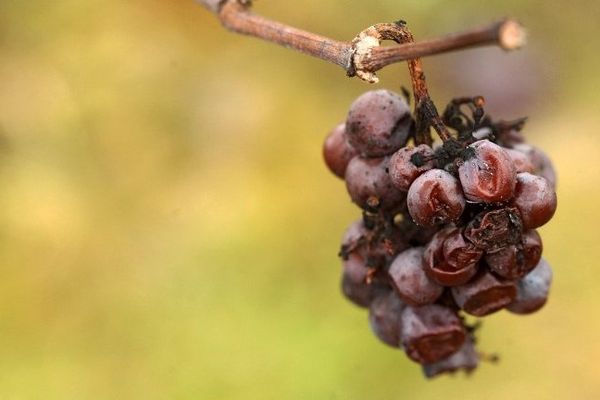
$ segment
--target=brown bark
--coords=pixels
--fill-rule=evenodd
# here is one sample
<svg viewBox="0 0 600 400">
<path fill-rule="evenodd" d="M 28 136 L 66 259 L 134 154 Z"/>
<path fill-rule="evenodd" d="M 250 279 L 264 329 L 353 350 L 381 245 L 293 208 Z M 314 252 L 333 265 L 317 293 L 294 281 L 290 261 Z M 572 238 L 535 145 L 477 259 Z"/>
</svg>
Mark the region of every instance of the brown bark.
<svg viewBox="0 0 600 400">
<path fill-rule="evenodd" d="M 525 32 L 519 23 L 511 19 L 506 19 L 483 27 L 472 29 L 438 38 L 419 42 L 412 42 L 390 47 L 379 47 L 379 41 L 361 42 L 357 38 L 352 42 L 339 41 L 299 29 L 256 15 L 250 11 L 250 0 L 198 0 L 200 4 L 217 15 L 223 25 L 231 31 L 257 37 L 304 53 L 338 65 L 344 69 L 349 76 L 357 75 L 370 82 L 377 82 L 375 72 L 390 64 L 425 56 L 479 46 L 496 45 L 506 50 L 518 49 L 525 44 Z"/>
</svg>

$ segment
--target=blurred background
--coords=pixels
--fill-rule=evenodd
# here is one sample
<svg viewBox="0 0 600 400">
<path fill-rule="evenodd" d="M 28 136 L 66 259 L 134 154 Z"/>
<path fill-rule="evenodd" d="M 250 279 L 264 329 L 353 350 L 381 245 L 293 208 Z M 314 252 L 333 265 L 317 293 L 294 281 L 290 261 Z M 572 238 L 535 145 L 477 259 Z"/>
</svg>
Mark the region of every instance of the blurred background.
<svg viewBox="0 0 600 400">
<path fill-rule="evenodd" d="M 345 41 L 372 23 L 406 19 L 417 38 L 426 38 L 486 23 L 506 15 L 518 17 L 530 31 L 529 46 L 512 54 L 491 47 L 425 59 L 431 94 L 441 108 L 452 96 L 485 95 L 490 113 L 501 118 L 531 117 L 525 131 L 530 141 L 550 153 L 559 172 L 559 209 L 553 221 L 542 229 L 546 257 L 554 267 L 555 279 L 550 301 L 540 313 L 525 318 L 502 312 L 486 319 L 481 334 L 481 349 L 501 354 L 500 365 L 484 364 L 472 377 L 444 377 L 427 383 L 418 367 L 399 352 L 380 344 L 369 331 L 366 313 L 347 302 L 339 292 L 340 265 L 336 256 L 342 231 L 360 215 L 348 198 L 344 185 L 327 171 L 321 159 L 321 144 L 328 130 L 345 118 L 348 106 L 357 95 L 374 87 L 346 77 L 340 68 L 260 41 L 226 32 L 212 15 L 192 0 L 61 0 L 1 0 L 0 13 L 0 398 L 13 399 L 440 399 L 600 399 L 600 297 L 597 259 L 600 188 L 599 148 L 600 26 L 594 18 L 600 11 L 598 1 L 407 1 L 307 0 L 302 2 L 258 1 L 254 10 L 264 15 Z M 403 64 L 382 71 L 380 87 L 397 90 L 410 83 Z"/>
</svg>

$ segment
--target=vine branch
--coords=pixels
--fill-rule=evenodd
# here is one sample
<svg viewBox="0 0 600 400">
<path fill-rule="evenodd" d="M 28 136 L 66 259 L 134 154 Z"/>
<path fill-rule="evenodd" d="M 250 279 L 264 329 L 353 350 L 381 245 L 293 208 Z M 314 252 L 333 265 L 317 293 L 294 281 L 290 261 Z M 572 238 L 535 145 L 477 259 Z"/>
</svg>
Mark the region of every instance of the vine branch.
<svg viewBox="0 0 600 400">
<path fill-rule="evenodd" d="M 360 41 L 358 36 L 351 42 L 340 41 L 296 28 L 259 16 L 250 10 L 251 2 L 247 0 L 196 0 L 202 5 L 217 16 L 223 26 L 231 31 L 252 36 L 290 48 L 335 64 L 343 68 L 349 76 L 357 76 L 369 82 L 378 82 L 375 72 L 391 64 L 421 57 L 473 47 L 495 45 L 505 50 L 512 50 L 520 48 L 525 44 L 526 34 L 522 26 L 514 20 L 508 18 L 491 24 L 438 38 L 386 47 L 380 47 L 377 40 Z"/>
</svg>

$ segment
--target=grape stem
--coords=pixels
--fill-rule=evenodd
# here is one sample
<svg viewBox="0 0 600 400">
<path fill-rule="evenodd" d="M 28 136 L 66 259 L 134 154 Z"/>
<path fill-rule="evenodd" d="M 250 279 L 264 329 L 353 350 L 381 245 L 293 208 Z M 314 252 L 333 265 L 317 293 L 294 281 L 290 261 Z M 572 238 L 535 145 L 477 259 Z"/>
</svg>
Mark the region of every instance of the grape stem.
<svg viewBox="0 0 600 400">
<path fill-rule="evenodd" d="M 357 76 L 373 84 L 378 81 L 375 72 L 391 64 L 420 57 L 479 46 L 496 45 L 506 50 L 518 49 L 525 44 L 525 31 L 519 23 L 512 19 L 505 19 L 495 23 L 438 38 L 415 43 L 411 40 L 399 45 L 382 48 L 374 41 L 369 42 L 359 41 L 347 42 L 334 40 L 314 33 L 301 30 L 260 16 L 250 11 L 251 0 L 196 0 L 202 5 L 217 16 L 224 27 L 234 32 L 252 36 L 290 48 L 335 64 L 343 68 L 349 76 Z"/>
<path fill-rule="evenodd" d="M 432 139 L 428 129 L 432 126 L 444 142 L 453 139 L 442 120 L 434 104 L 429 95 L 422 63 L 420 58 L 411 58 L 407 62 L 411 78 L 413 92 L 415 100 L 415 112 L 417 125 L 415 135 L 415 140 L 417 144 L 432 144 Z M 357 35 L 353 42 L 360 51 L 361 43 L 372 48 L 379 46 L 382 40 L 392 40 L 400 44 L 410 44 L 414 42 L 414 38 L 412 34 L 408 29 L 404 21 L 399 21 L 395 23 L 387 23 L 377 24 L 368 28 Z M 374 72 L 363 72 L 356 73 L 365 75 L 360 77 L 366 80 L 371 81 L 375 79 Z M 360 56 L 361 52 L 357 52 L 355 57 Z M 361 61 L 356 61 L 359 66 Z"/>
</svg>

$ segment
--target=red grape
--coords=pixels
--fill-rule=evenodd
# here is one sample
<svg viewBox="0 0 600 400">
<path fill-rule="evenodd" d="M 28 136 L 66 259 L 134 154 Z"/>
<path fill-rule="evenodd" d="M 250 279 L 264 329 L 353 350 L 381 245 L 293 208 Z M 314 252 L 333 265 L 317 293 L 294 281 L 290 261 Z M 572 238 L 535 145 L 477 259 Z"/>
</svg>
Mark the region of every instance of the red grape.
<svg viewBox="0 0 600 400">
<path fill-rule="evenodd" d="M 515 167 L 517 173 L 524 172 L 534 173 L 535 168 L 532 162 L 526 154 L 520 151 L 514 149 L 506 148 L 504 150 L 508 153 Z"/>
<path fill-rule="evenodd" d="M 435 304 L 418 307 L 407 306 L 402 313 L 401 334 L 402 344 L 408 357 L 419 363 L 433 363 L 443 359 L 458 351 L 462 346 L 466 337 L 466 332 L 460 319 L 451 309 Z"/>
<path fill-rule="evenodd" d="M 475 248 L 470 244 L 465 242 L 464 239 L 456 238 L 457 235 L 463 236 L 458 228 L 447 228 L 437 233 L 426 247 L 423 259 L 423 267 L 428 276 L 437 283 L 447 287 L 461 285 L 467 282 L 476 274 L 478 267 L 478 262 L 481 257 L 483 252 Z M 449 260 L 444 256 L 446 247 L 446 253 L 450 255 Z M 450 239 L 450 243 L 446 246 L 446 241 Z"/>
<path fill-rule="evenodd" d="M 524 233 L 520 244 L 514 245 L 510 245 L 491 253 L 486 254 L 485 260 L 490 269 L 500 276 L 509 279 L 517 279 L 523 277 L 537 265 L 540 259 L 542 252 L 542 243 L 541 238 L 535 230 L 529 230 Z"/>
<path fill-rule="evenodd" d="M 366 266 L 363 258 L 355 254 L 351 254 L 347 260 L 343 260 L 343 268 L 341 284 L 341 288 L 344 295 L 353 303 L 361 307 L 368 307 L 372 300 L 383 291 L 388 291 L 389 287 L 383 283 L 379 278 L 372 281 L 368 281 L 369 270 Z"/>
<path fill-rule="evenodd" d="M 457 305 L 461 307 L 466 313 L 480 317 L 496 312 L 508 305 L 516 298 L 516 288 L 514 283 L 510 281 L 504 281 L 497 278 L 489 272 L 481 271 L 472 281 L 464 285 L 453 287 L 452 293 Z"/>
<path fill-rule="evenodd" d="M 392 225 L 388 226 L 383 230 L 371 230 L 366 228 L 363 219 L 356 221 L 348 227 L 342 239 L 342 245 L 340 254 L 345 258 L 347 255 L 355 253 L 362 257 L 368 267 L 381 267 L 385 265 L 388 260 L 409 246 L 402 232 L 396 227 Z"/>
<path fill-rule="evenodd" d="M 543 225 L 549 221 L 555 213 L 557 205 L 557 198 L 554 189 L 546 179 L 529 173 L 521 173 L 517 175 L 517 184 L 513 203 L 518 209 L 521 215 L 523 222 L 523 226 L 527 229 L 531 229 L 539 227 Z"/>
<path fill-rule="evenodd" d="M 348 164 L 353 157 L 357 155 L 356 151 L 348 142 L 345 133 L 345 123 L 341 123 L 335 127 L 327 137 L 323 146 L 323 156 L 326 164 L 330 171 L 340 178 L 344 179 L 346 169 Z"/>
<path fill-rule="evenodd" d="M 481 212 L 474 217 L 466 226 L 464 232 L 465 237 L 472 243 L 479 248 L 488 252 L 492 252 L 511 244 L 516 244 L 520 239 L 522 231 L 522 223 L 517 209 L 510 207 Z"/>
<path fill-rule="evenodd" d="M 465 197 L 469 200 L 475 202 L 493 203 L 507 201 L 513 196 L 516 182 L 516 171 L 511 158 L 507 152 L 501 147 L 487 140 L 480 140 L 468 146 L 474 151 L 474 155 L 470 158 L 466 160 L 460 165 L 458 170 Z"/>
<path fill-rule="evenodd" d="M 392 183 L 399 189 L 403 191 L 408 191 L 410 186 L 415 179 L 424 172 L 433 168 L 434 164 L 432 157 L 434 153 L 430 146 L 423 144 L 416 147 L 405 147 L 400 149 L 391 156 L 389 171 Z"/>
<path fill-rule="evenodd" d="M 460 270 L 476 264 L 481 259 L 483 252 L 471 243 L 465 240 L 462 230 L 458 229 L 454 229 L 445 240 L 443 246 L 443 258 L 446 263 L 457 270 Z"/>
<path fill-rule="evenodd" d="M 407 202 L 408 210 L 413 219 L 418 225 L 425 226 L 432 226 L 455 221 L 459 219 L 465 207 L 465 202 L 460 185 L 457 179 L 449 173 L 440 169 L 434 169 L 426 172 L 419 176 L 412 184 L 409 189 L 407 196 Z"/>
</svg>

